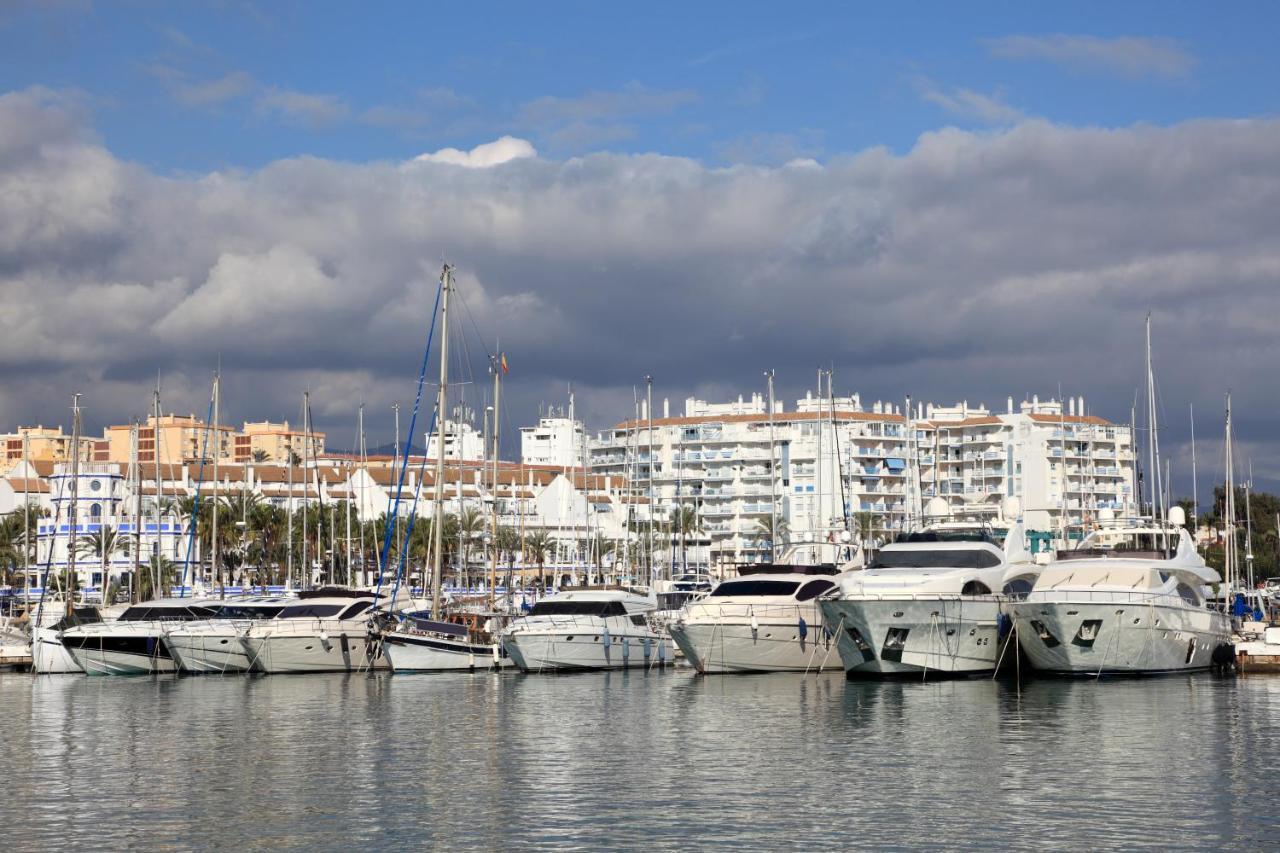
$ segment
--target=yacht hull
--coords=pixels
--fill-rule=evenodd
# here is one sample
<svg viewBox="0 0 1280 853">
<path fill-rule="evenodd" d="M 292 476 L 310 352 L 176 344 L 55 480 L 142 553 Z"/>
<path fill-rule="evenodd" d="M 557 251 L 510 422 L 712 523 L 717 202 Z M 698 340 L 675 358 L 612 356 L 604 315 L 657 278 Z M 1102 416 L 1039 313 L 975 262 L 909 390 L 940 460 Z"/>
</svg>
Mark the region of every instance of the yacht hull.
<svg viewBox="0 0 1280 853">
<path fill-rule="evenodd" d="M 748 623 L 701 622 L 687 623 L 678 622 L 670 627 L 671 637 L 686 660 L 700 672 L 706 674 L 801 671 L 839 669 L 842 665 L 839 654 L 832 648 L 833 643 L 820 626 L 810 628 L 805 639 L 801 641 L 797 623 L 758 623 L 755 629 Z"/>
<path fill-rule="evenodd" d="M 391 632 L 383 636 L 382 649 L 392 672 L 472 671 L 503 668 L 511 665 L 510 658 L 501 656 L 496 645 L 435 637 L 429 637 L 399 632 Z"/>
<path fill-rule="evenodd" d="M 664 664 L 672 658 L 669 642 L 654 634 L 625 634 L 610 636 L 607 645 L 600 633 L 592 633 L 592 628 L 574 630 L 544 631 L 515 631 L 505 636 L 505 647 L 513 662 L 525 673 L 599 670 L 642 669 Z"/>
<path fill-rule="evenodd" d="M 242 643 L 250 663 L 250 671 L 271 674 L 281 674 L 385 670 L 389 668 L 387 659 L 382 653 L 380 640 L 367 634 L 366 626 L 362 624 L 357 630 L 302 633 L 275 632 L 270 629 L 263 633 L 251 631 L 243 638 Z"/>
<path fill-rule="evenodd" d="M 31 672 L 38 674 L 52 674 L 83 673 L 84 671 L 60 639 L 58 631 L 46 627 L 34 628 L 31 646 L 32 667 Z"/>
<path fill-rule="evenodd" d="M 180 672 L 184 674 L 222 674 L 247 672 L 250 668 L 250 659 L 242 641 L 242 630 L 228 624 L 199 627 L 185 627 L 169 632 L 163 639 Z"/>
<path fill-rule="evenodd" d="M 999 650 L 999 621 L 1002 603 L 994 597 L 894 598 L 852 598 L 820 602 L 825 623 L 833 627 L 841 660 L 848 677 L 884 677 L 916 675 L 971 676 L 992 673 L 996 668 Z"/>
<path fill-rule="evenodd" d="M 63 642 L 78 665 L 87 675 L 141 675 L 176 672 L 177 668 L 158 631 L 151 633 L 124 633 L 112 634 L 100 633 L 72 636 L 66 631 L 63 635 Z"/>
<path fill-rule="evenodd" d="M 1230 642 L 1230 627 L 1226 616 L 1206 609 L 1128 600 L 1106 601 L 1050 601 L 1030 599 L 1014 605 L 1020 647 L 1034 669 L 1050 674 L 1096 676 L 1102 674 L 1150 675 L 1207 670 L 1214 665 L 1214 651 Z"/>
</svg>

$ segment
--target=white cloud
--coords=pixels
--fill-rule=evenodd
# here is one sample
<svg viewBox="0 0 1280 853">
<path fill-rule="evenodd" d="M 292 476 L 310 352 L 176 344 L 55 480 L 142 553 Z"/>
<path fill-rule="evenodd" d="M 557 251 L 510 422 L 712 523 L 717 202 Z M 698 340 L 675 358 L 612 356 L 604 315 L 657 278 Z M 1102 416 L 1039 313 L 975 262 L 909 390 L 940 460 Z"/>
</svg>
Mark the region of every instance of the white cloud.
<svg viewBox="0 0 1280 853">
<path fill-rule="evenodd" d="M 1023 118 L 1023 113 L 1006 102 L 1000 93 L 985 94 L 967 88 L 957 88 L 945 91 L 936 87 L 932 82 L 925 80 L 919 83 L 921 99 L 941 107 L 947 112 L 955 117 L 974 119 L 989 124 L 1011 124 Z"/>
<path fill-rule="evenodd" d="M 1169 38 L 1131 36 L 1108 38 L 1086 35 L 1053 34 L 1041 36 L 1015 35 L 987 40 L 986 45 L 990 54 L 999 58 L 1043 60 L 1060 64 L 1079 70 L 1106 72 L 1130 77 L 1151 76 L 1177 77 L 1186 75 L 1195 66 L 1195 57 L 1180 43 Z"/>
<path fill-rule="evenodd" d="M 308 93 L 272 87 L 262 93 L 256 100 L 256 106 L 259 112 L 276 116 L 288 121 L 303 123 L 315 127 L 333 124 L 347 117 L 349 111 L 345 102 L 337 95 Z"/>
<path fill-rule="evenodd" d="M 414 159 L 418 162 L 428 162 L 443 163 L 471 168 L 487 168 L 518 159 L 537 157 L 537 152 L 533 145 L 526 140 L 506 135 L 492 142 L 480 144 L 466 152 L 455 148 L 444 148 L 432 153 L 424 153 Z"/>
<path fill-rule="evenodd" d="M 189 106 L 208 106 L 217 105 L 247 95 L 256 87 L 256 83 L 248 73 L 243 71 L 235 71 L 216 79 L 198 83 L 179 83 L 174 86 L 173 94 L 178 101 Z"/>
<path fill-rule="evenodd" d="M 514 169 L 290 159 L 257 170 L 168 177 L 131 165 L 98 143 L 83 116 L 54 93 L 0 94 L 0 374 L 0 429 L 27 420 L 65 420 L 66 394 L 85 390 L 91 419 L 99 424 L 143 411 L 157 366 L 166 370 L 166 405 L 203 412 L 208 374 L 221 356 L 228 418 L 296 417 L 298 395 L 307 386 L 332 435 L 350 435 L 360 397 L 376 412 L 412 393 L 442 255 L 459 266 L 462 330 L 501 340 L 513 366 L 504 394 L 513 423 L 527 423 L 572 380 L 593 427 L 630 413 L 632 384 L 655 375 L 655 394 L 677 401 L 700 388 L 733 395 L 759 389 L 761 371 L 775 366 L 782 397 L 804 394 L 814 365 L 834 363 L 838 389 L 875 397 L 997 402 L 1024 393 L 1078 393 L 1098 414 L 1124 420 L 1141 374 L 1141 318 L 1154 309 L 1157 365 L 1173 443 L 1187 401 L 1204 413 L 1218 408 L 1223 376 L 1232 377 L 1242 442 L 1256 442 L 1255 472 L 1280 469 L 1280 423 L 1273 413 L 1280 271 L 1280 120 L 1200 121 L 1166 127 L 1070 128 L 1035 120 L 977 133 L 951 127 L 923 135 L 909 152 L 824 153 L 822 166 L 710 166 L 677 156 L 593 154 L 561 161 L 535 156 L 528 142 L 510 139 L 494 149 L 431 155 L 427 162 L 508 162 L 513 151 L 529 155 Z M 373 444 L 388 438 L 371 422 Z"/>
</svg>

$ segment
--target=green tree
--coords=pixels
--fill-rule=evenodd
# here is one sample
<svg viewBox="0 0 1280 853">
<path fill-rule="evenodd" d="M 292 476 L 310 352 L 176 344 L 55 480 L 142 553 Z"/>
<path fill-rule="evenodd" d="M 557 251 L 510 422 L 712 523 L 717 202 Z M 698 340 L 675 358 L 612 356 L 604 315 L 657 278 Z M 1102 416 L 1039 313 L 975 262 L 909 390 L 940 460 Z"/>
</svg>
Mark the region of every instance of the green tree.
<svg viewBox="0 0 1280 853">
<path fill-rule="evenodd" d="M 774 526 L 774 518 L 770 516 L 757 520 L 753 538 L 757 547 L 763 550 L 780 553 L 787 543 L 789 535 L 788 523 L 781 517 L 777 518 L 777 530 L 775 535 Z"/>
</svg>

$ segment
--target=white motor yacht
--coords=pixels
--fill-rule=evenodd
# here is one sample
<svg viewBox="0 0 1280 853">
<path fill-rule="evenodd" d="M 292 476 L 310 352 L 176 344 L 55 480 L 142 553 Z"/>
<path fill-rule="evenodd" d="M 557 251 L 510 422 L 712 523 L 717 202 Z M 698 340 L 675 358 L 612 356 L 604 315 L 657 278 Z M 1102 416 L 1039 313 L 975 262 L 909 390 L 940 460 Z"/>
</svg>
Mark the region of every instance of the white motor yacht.
<svg viewBox="0 0 1280 853">
<path fill-rule="evenodd" d="M 955 676 L 990 674 L 998 665 L 1004 630 L 1012 624 L 1006 612 L 1013 598 L 1029 590 L 1040 569 L 1026 552 L 1022 524 L 1015 524 L 1006 536 L 1003 549 L 980 527 L 951 524 L 908 534 L 879 549 L 867 569 L 842 574 L 838 587 L 820 602 L 823 618 L 834 636 L 848 677 L 872 677 L 937 674 Z"/>
<path fill-rule="evenodd" d="M 252 671 L 274 674 L 359 671 L 389 668 L 372 623 L 378 598 L 373 592 L 331 588 L 300 593 L 298 601 L 283 608 L 275 618 L 248 628 L 240 637 Z"/>
<path fill-rule="evenodd" d="M 479 669 L 499 669 L 513 665 L 511 659 L 490 631 L 454 622 L 409 616 L 393 628 L 382 633 L 382 650 L 393 672 L 472 671 Z"/>
<path fill-rule="evenodd" d="M 565 590 L 535 603 L 528 614 L 512 623 L 501 635 L 504 647 L 517 666 L 525 672 L 642 668 L 665 663 L 671 658 L 669 640 L 661 635 L 650 620 L 658 604 L 654 597 L 623 589 L 583 589 Z"/>
<path fill-rule="evenodd" d="M 1044 570 L 1025 600 L 1014 605 L 1020 646 L 1035 670 L 1067 675 L 1131 674 L 1140 675 L 1202 670 L 1232 662 L 1230 616 L 1208 602 L 1209 586 L 1221 582 L 1219 574 L 1204 563 L 1183 525 L 1182 509 L 1172 507 L 1168 526 L 1155 526 L 1149 521 L 1105 521 L 1073 550 L 1060 553 Z"/>
<path fill-rule="evenodd" d="M 682 655 L 701 673 L 714 673 L 816 670 L 841 667 L 839 654 L 831 654 L 832 640 L 824 631 L 817 597 L 835 588 L 834 568 L 795 567 L 791 572 L 769 565 L 755 571 L 749 568 L 740 569 L 740 576 L 720 582 L 706 597 L 689 602 L 669 630 Z"/>
<path fill-rule="evenodd" d="M 176 672 L 176 665 L 163 640 L 164 635 L 178 623 L 210 618 L 216 615 L 219 602 L 215 599 L 171 598 L 144 602 L 128 607 L 115 621 L 76 625 L 60 631 L 61 641 L 80 668 L 88 675 L 128 675 Z"/>
<path fill-rule="evenodd" d="M 177 624 L 164 634 L 163 640 L 179 671 L 185 674 L 239 673 L 249 671 L 250 659 L 242 641 L 243 636 L 250 627 L 274 618 L 288 605 L 297 599 L 281 597 L 252 597 L 222 601 L 214 618 Z"/>
</svg>

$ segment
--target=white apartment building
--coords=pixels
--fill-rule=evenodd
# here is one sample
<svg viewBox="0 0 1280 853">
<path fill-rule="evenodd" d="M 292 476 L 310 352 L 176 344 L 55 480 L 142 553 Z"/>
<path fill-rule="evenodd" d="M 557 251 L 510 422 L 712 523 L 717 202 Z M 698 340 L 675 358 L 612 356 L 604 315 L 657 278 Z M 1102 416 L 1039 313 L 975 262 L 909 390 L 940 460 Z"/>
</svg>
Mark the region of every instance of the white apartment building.
<svg viewBox="0 0 1280 853">
<path fill-rule="evenodd" d="M 521 462 L 526 465 L 566 468 L 582 466 L 587 445 L 586 430 L 581 422 L 564 416 L 540 417 L 537 426 L 520 428 L 521 446 Z"/>
<path fill-rule="evenodd" d="M 736 564 L 768 560 L 773 515 L 779 519 L 779 558 L 797 562 L 839 562 L 850 557 L 850 539 L 880 543 L 915 522 L 932 496 L 943 496 L 952 507 L 953 517 L 995 519 L 1005 496 L 1019 497 L 1028 528 L 1049 532 L 1093 520 L 1102 509 L 1134 515 L 1132 438 L 1129 429 L 1085 413 L 1083 400 L 1040 402 L 1038 398 L 1000 415 L 963 403 L 948 407 L 921 404 L 910 420 L 899 406 L 878 401 L 865 410 L 858 395 L 825 399 L 808 395 L 787 412 L 777 401 L 771 414 L 761 394 L 719 406 L 690 398 L 683 417 L 640 418 L 601 432 L 591 448 L 592 470 L 629 477 L 639 495 L 652 495 L 655 518 L 666 521 L 682 508 L 696 512 L 697 524 L 681 548 L 678 535 L 668 535 L 668 558 L 678 565 L 721 572 Z"/>
<path fill-rule="evenodd" d="M 480 461 L 486 457 L 486 437 L 474 427 L 474 414 L 470 409 L 456 407 L 452 418 L 444 423 L 444 458 L 451 461 Z M 427 456 L 432 459 L 439 458 L 439 435 L 433 430 L 426 438 Z"/>
</svg>

